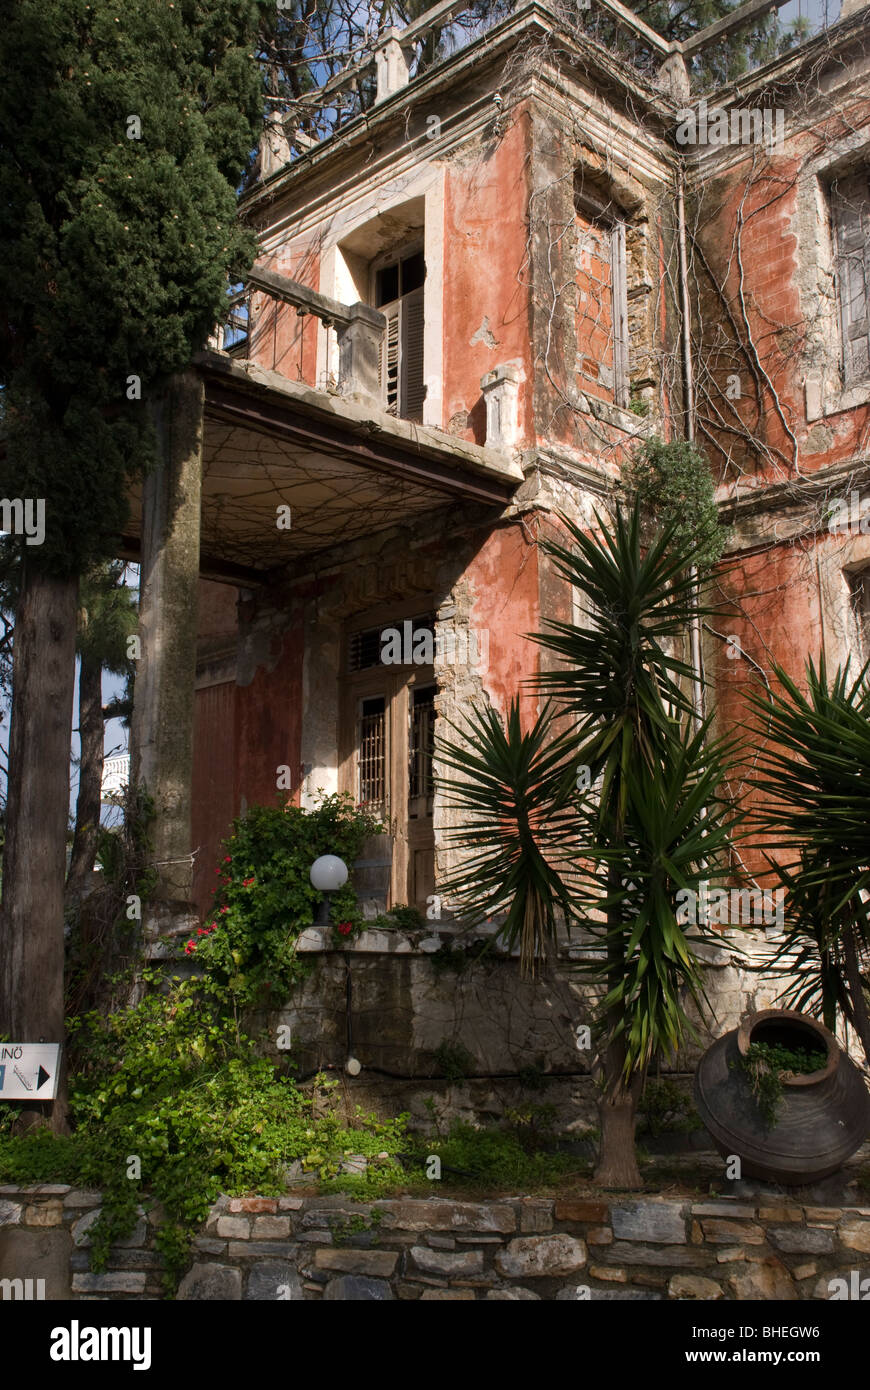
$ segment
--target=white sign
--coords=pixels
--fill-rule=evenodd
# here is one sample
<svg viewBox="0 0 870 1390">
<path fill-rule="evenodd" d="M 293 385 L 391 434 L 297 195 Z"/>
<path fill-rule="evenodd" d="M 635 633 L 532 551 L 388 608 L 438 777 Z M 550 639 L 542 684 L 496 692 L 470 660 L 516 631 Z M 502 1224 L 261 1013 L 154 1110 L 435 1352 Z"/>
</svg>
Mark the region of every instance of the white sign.
<svg viewBox="0 0 870 1390">
<path fill-rule="evenodd" d="M 60 1044 L 0 1043 L 0 1101 L 13 1100 L 53 1100 L 57 1093 Z"/>
</svg>

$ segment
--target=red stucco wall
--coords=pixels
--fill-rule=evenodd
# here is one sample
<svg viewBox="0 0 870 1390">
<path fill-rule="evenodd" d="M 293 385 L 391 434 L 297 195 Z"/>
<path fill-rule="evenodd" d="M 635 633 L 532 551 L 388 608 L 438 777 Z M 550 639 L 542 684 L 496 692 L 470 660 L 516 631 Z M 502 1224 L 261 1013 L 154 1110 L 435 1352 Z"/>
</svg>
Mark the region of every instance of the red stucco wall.
<svg viewBox="0 0 870 1390">
<path fill-rule="evenodd" d="M 531 357 L 527 286 L 521 282 L 526 257 L 528 181 L 526 162 L 526 121 L 519 117 L 496 147 L 473 161 L 447 166 L 445 182 L 445 243 L 443 313 L 444 344 L 443 377 L 444 424 L 460 436 L 481 444 L 485 442 L 485 413 L 480 386 L 480 377 L 496 366 L 513 361 L 526 375 L 520 389 L 519 419 L 521 436 L 526 439 L 531 429 Z M 489 347 L 485 318 L 495 344 Z"/>
</svg>

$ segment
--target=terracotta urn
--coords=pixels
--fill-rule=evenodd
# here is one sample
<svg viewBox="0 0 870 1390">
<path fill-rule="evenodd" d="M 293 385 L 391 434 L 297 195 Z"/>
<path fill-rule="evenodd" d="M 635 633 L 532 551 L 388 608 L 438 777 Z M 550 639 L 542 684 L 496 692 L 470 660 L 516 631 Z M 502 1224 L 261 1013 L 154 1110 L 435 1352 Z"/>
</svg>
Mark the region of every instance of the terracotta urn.
<svg viewBox="0 0 870 1390">
<path fill-rule="evenodd" d="M 703 1055 L 695 1073 L 694 1096 L 699 1115 L 722 1155 L 740 1157 L 742 1174 L 786 1185 L 811 1184 L 837 1171 L 870 1133 L 870 1092 L 859 1069 L 845 1054 L 832 1034 L 813 1018 L 788 1010 L 768 1009 L 745 1018 L 738 1028 L 723 1035 Z M 754 1042 L 825 1053 L 825 1065 L 810 1074 L 783 1076 L 772 1126 L 763 1116 L 742 1063 Z"/>
</svg>

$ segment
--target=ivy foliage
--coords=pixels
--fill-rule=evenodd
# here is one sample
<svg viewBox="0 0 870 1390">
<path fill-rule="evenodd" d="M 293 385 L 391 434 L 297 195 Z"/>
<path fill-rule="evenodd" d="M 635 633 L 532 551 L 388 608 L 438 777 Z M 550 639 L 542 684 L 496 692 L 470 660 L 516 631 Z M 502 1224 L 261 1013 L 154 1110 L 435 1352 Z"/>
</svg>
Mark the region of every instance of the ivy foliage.
<svg viewBox="0 0 870 1390">
<path fill-rule="evenodd" d="M 383 832 L 387 828 L 373 816 L 356 809 L 348 794 L 324 795 L 312 811 L 289 804 L 274 807 L 254 806 L 233 823 L 231 834 L 223 844 L 212 913 L 185 948 L 202 974 L 205 987 L 219 999 L 240 1009 L 281 1005 L 304 969 L 296 954 L 298 935 L 312 923 L 323 896 L 309 881 L 312 862 L 323 854 L 336 854 L 351 868 L 368 836 Z M 350 878 L 344 887 L 330 896 L 330 920 L 336 929 L 350 926 L 350 931 L 336 934 L 340 942 L 361 929 L 363 919 Z"/>
<path fill-rule="evenodd" d="M 287 1189 L 289 1165 L 296 1163 L 323 1180 L 337 1177 L 344 1159 L 351 1153 L 368 1156 L 396 1176 L 393 1155 L 403 1146 L 405 1116 L 381 1123 L 358 1110 L 350 1125 L 341 1120 L 331 1099 L 337 1083 L 321 1078 L 305 1093 L 291 1076 L 257 1054 L 254 1040 L 240 1033 L 224 1009 L 191 981 L 167 981 L 154 970 L 146 973 L 146 984 L 156 988 L 141 1001 L 106 1018 L 95 1012 L 72 1022 L 79 1056 L 86 1058 L 70 1082 L 70 1109 L 75 1131 L 72 1137 L 55 1137 L 43 1129 L 14 1136 L 0 1128 L 0 1181 L 67 1181 L 103 1191 L 103 1210 L 91 1233 L 91 1268 L 104 1269 L 110 1247 L 133 1230 L 140 1206 L 162 1208 L 156 1241 L 166 1263 L 166 1291 L 171 1294 L 189 1259 L 189 1245 L 220 1193 L 279 1195 Z"/>
<path fill-rule="evenodd" d="M 255 256 L 255 240 L 236 218 L 236 188 L 253 150 L 261 120 L 261 80 L 253 47 L 263 0 L 40 0 L 21 0 L 5 9 L 0 34 L 0 184 L 0 236 L 5 250 L 0 262 L 0 373 L 8 438 L 3 491 L 10 496 L 46 498 L 46 541 L 29 559 L 64 575 L 79 572 L 108 555 L 126 517 L 126 479 L 147 466 L 154 449 L 147 401 L 162 377 L 185 368 L 223 312 L 228 275 L 236 279 Z M 130 375 L 140 378 L 141 399 L 127 399 Z"/>
</svg>

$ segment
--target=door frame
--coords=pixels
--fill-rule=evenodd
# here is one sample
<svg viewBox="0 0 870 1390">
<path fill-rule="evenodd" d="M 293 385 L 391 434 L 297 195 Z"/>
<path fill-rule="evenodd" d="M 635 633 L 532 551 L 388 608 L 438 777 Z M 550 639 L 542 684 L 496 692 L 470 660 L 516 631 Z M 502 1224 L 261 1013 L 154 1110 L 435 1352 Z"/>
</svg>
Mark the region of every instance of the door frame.
<svg viewBox="0 0 870 1390">
<path fill-rule="evenodd" d="M 394 843 L 389 906 L 409 902 L 409 819 L 408 814 L 410 690 L 416 684 L 438 686 L 433 665 L 380 665 L 355 672 L 349 670 L 350 639 L 358 632 L 395 623 L 398 627 L 407 619 L 437 611 L 437 599 L 425 598 L 393 604 L 384 604 L 346 621 L 341 646 L 341 691 L 339 705 L 338 789 L 351 795 L 356 806 L 358 793 L 357 734 L 358 703 L 362 699 L 382 694 L 385 698 L 385 817 L 393 829 Z"/>
</svg>

